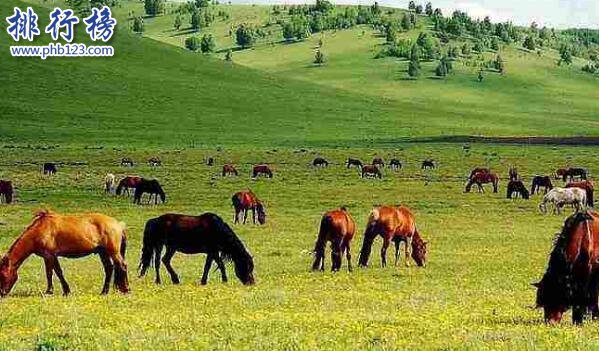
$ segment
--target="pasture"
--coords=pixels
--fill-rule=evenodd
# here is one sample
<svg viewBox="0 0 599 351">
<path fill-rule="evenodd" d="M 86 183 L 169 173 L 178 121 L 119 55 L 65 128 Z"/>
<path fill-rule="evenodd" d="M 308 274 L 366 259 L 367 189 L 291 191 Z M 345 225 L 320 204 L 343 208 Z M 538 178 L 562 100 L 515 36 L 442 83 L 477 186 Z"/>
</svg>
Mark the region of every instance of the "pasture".
<svg viewBox="0 0 599 351">
<path fill-rule="evenodd" d="M 279 149 L 246 150 L 242 149 L 87 149 L 77 146 L 60 146 L 54 149 L 0 148 L 0 179 L 11 179 L 16 187 L 16 204 L 0 206 L 0 249 L 4 252 L 30 221 L 34 210 L 43 207 L 65 213 L 99 211 L 126 222 L 129 230 L 127 255 L 132 293 L 125 296 L 115 293 L 99 296 L 104 272 L 97 257 L 60 261 L 73 291 L 71 297 L 44 296 L 45 282 L 42 259 L 32 258 L 25 262 L 13 292 L 0 302 L 0 350 L 41 348 L 101 350 L 190 349 L 231 350 L 372 350 L 593 349 L 599 345 L 599 324 L 590 322 L 582 328 L 572 326 L 568 316 L 559 328 L 543 325 L 541 311 L 532 309 L 535 291 L 529 284 L 542 277 L 553 238 L 566 216 L 539 215 L 537 194 L 530 201 L 506 199 L 507 170 L 514 164 L 528 185 L 533 174 L 550 174 L 556 167 L 580 165 L 588 168 L 592 178 L 599 170 L 596 149 L 579 147 L 473 145 L 468 153 L 458 144 L 405 144 L 393 148 Z M 173 287 L 163 270 L 163 285 L 155 286 L 152 271 L 143 279 L 136 278 L 144 221 L 166 212 L 197 214 L 212 210 L 232 224 L 231 194 L 250 187 L 266 205 L 267 225 L 232 225 L 255 257 L 257 285 L 250 287 L 242 286 L 227 263 L 230 282 L 222 285 L 218 271 L 212 271 L 207 287 L 198 285 L 205 257 L 176 254 L 173 264 L 183 283 Z M 326 273 L 309 272 L 321 214 L 345 204 L 357 222 L 358 232 L 352 244 L 356 264 L 366 218 L 373 204 L 405 204 L 414 211 L 420 232 L 429 243 L 427 268 L 380 266 L 380 238 L 375 244 L 368 268 L 348 273 L 344 264 L 339 273 L 330 273 L 330 250 L 326 255 Z M 160 179 L 168 196 L 166 205 L 132 205 L 132 199 L 103 194 L 103 178 L 109 172 L 120 178 L 128 173 Z M 360 179 L 358 169 L 346 169 L 343 164 L 349 156 L 369 162 L 377 155 L 387 160 L 397 156 L 405 167 L 395 173 L 385 167 L 382 179 Z M 489 166 L 501 176 L 499 194 L 462 193 L 467 176 L 474 166 Z M 274 178 L 250 180 L 251 165 L 263 162 L 273 166 Z M 241 176 L 221 178 L 221 165 L 229 161 L 237 166 Z M 40 174 L 42 162 L 58 162 L 58 173 L 51 178 Z M 438 161 L 438 170 L 423 172 L 419 165 L 426 157 Z M 332 162 L 328 168 L 316 169 L 309 165 L 319 155 Z M 159 156 L 164 166 L 151 168 L 144 163 L 150 156 Z M 124 155 L 136 161 L 134 169 L 118 166 Z M 206 166 L 202 160 L 209 156 L 215 157 L 215 166 Z"/>
</svg>

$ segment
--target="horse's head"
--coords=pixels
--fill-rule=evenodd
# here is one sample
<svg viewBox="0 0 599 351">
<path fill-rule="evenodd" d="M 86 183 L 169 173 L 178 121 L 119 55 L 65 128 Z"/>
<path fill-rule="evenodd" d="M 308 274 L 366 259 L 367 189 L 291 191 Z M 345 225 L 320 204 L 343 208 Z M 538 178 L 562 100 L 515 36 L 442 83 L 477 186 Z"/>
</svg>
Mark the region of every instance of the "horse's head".
<svg viewBox="0 0 599 351">
<path fill-rule="evenodd" d="M 469 193 L 471 190 L 471 188 L 474 182 L 471 178 L 467 183 L 464 190 L 465 193 Z"/>
<path fill-rule="evenodd" d="M 555 282 L 546 281 L 545 278 L 537 283 L 533 283 L 532 285 L 537 288 L 536 301 L 536 308 L 543 308 L 544 312 L 544 319 L 547 324 L 555 324 L 560 323 L 564 313 L 566 312 L 568 308 L 567 297 L 563 294 L 565 291 L 563 287 L 559 287 Z"/>
<path fill-rule="evenodd" d="M 260 202 L 258 202 L 256 206 L 256 208 L 258 216 L 258 220 L 261 225 L 264 225 L 266 221 L 266 215 L 263 204 Z"/>
<path fill-rule="evenodd" d="M 255 285 L 255 279 L 253 273 L 254 269 L 254 265 L 252 256 L 247 252 L 243 255 L 243 259 L 239 258 L 234 258 L 235 262 L 235 271 L 236 275 L 241 282 L 245 285 Z"/>
<path fill-rule="evenodd" d="M 18 274 L 15 265 L 11 262 L 7 256 L 4 256 L 0 261 L 0 297 L 6 296 L 12 289 L 14 285 L 18 279 Z"/>
<path fill-rule="evenodd" d="M 412 241 L 412 254 L 411 252 L 412 257 L 418 266 L 423 267 L 427 266 L 426 265 L 427 242 L 423 241 L 417 232 L 416 232 Z"/>
</svg>

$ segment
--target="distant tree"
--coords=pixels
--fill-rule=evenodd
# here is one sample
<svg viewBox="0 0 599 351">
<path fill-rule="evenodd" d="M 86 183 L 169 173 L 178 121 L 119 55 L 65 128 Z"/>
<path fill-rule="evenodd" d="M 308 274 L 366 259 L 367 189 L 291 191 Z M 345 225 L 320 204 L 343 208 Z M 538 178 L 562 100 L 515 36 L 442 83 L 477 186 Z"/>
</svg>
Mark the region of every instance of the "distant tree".
<svg viewBox="0 0 599 351">
<path fill-rule="evenodd" d="M 210 5 L 210 1 L 208 0 L 195 0 L 195 6 L 198 8 L 205 8 L 209 6 Z"/>
<path fill-rule="evenodd" d="M 202 37 L 200 47 L 202 53 L 213 53 L 216 45 L 213 36 L 210 34 L 206 34 Z"/>
<path fill-rule="evenodd" d="M 448 73 L 446 67 L 443 63 L 439 63 L 435 70 L 435 73 L 437 77 L 445 77 L 447 74 Z"/>
<path fill-rule="evenodd" d="M 190 20 L 190 24 L 193 30 L 197 32 L 198 31 L 201 29 L 201 23 L 200 25 L 201 19 L 201 13 L 198 11 L 194 11 L 191 16 Z"/>
<path fill-rule="evenodd" d="M 386 27 L 386 42 L 389 43 L 395 43 L 396 39 L 396 32 L 394 26 L 389 25 L 389 26 Z"/>
<path fill-rule="evenodd" d="M 431 2 L 428 2 L 425 7 L 425 12 L 428 16 L 432 16 L 434 12 L 433 11 L 433 7 Z"/>
<path fill-rule="evenodd" d="M 481 70 L 483 69 L 479 70 L 478 77 L 477 77 L 479 82 L 482 82 L 484 79 L 483 70 Z"/>
<path fill-rule="evenodd" d="M 314 63 L 320 66 L 321 65 L 325 62 L 325 56 L 321 51 L 320 49 L 316 51 L 315 56 Z"/>
<path fill-rule="evenodd" d="M 479 53 L 481 53 L 485 51 L 484 41 L 480 40 L 478 41 L 477 41 L 473 47 L 473 50 Z"/>
<path fill-rule="evenodd" d="M 441 9 L 440 8 L 436 8 L 434 11 L 433 16 L 438 17 L 443 17 L 443 14 Z"/>
<path fill-rule="evenodd" d="M 182 25 L 182 18 L 180 14 L 177 14 L 174 21 L 174 28 L 177 30 L 179 30 Z"/>
<path fill-rule="evenodd" d="M 532 35 L 528 35 L 525 39 L 523 43 L 523 47 L 529 50 L 533 51 L 536 49 L 536 45 L 534 37 Z"/>
<path fill-rule="evenodd" d="M 405 13 L 400 22 L 402 30 L 409 31 L 411 28 L 412 30 L 412 23 L 409 16 L 406 14 Z"/>
<path fill-rule="evenodd" d="M 562 45 L 560 49 L 560 58 L 559 65 L 564 64 L 568 65 L 572 64 L 573 60 L 572 48 L 570 46 L 566 45 Z"/>
<path fill-rule="evenodd" d="M 322 48 L 322 47 L 324 43 L 323 44 L 323 40 L 321 37 L 318 41 L 318 47 L 321 48 Z"/>
<path fill-rule="evenodd" d="M 326 14 L 330 12 L 334 9 L 334 5 L 330 2 L 326 0 L 316 0 L 316 3 L 314 7 L 315 11 L 317 11 L 321 13 Z"/>
<path fill-rule="evenodd" d="M 417 44 L 413 44 L 413 45 L 410 52 L 410 60 L 417 63 L 417 64 L 419 68 L 419 63 L 420 55 L 421 55 L 419 46 Z"/>
<path fill-rule="evenodd" d="M 155 16 L 164 12 L 165 7 L 165 3 L 164 0 L 144 0 L 144 7 L 145 13 L 149 16 Z"/>
<path fill-rule="evenodd" d="M 496 51 L 498 51 L 500 50 L 500 46 L 499 41 L 496 37 L 493 37 L 491 41 L 491 48 Z"/>
<path fill-rule="evenodd" d="M 416 14 L 422 14 L 424 10 L 423 11 L 423 6 L 421 5 L 417 5 L 414 10 L 415 10 Z"/>
<path fill-rule="evenodd" d="M 225 61 L 231 62 L 233 57 L 232 50 L 228 49 L 225 55 Z"/>
<path fill-rule="evenodd" d="M 461 50 L 462 54 L 463 55 L 467 57 L 471 55 L 472 49 L 469 43 L 464 43 Z"/>
<path fill-rule="evenodd" d="M 247 48 L 253 46 L 256 40 L 256 34 L 255 29 L 251 26 L 247 24 L 241 24 L 237 27 L 236 32 L 236 43 L 243 48 Z"/>
<path fill-rule="evenodd" d="M 382 11 L 379 6 L 378 2 L 374 1 L 376 2 L 371 6 L 371 12 L 374 17 L 377 17 L 381 15 Z"/>
<path fill-rule="evenodd" d="M 408 7 L 409 10 L 411 11 L 415 11 L 416 7 L 416 5 L 414 1 L 410 1 Z"/>
<path fill-rule="evenodd" d="M 293 40 L 294 38 L 294 29 L 292 23 L 288 22 L 285 22 L 282 29 L 283 34 L 283 38 L 288 42 Z"/>
<path fill-rule="evenodd" d="M 185 47 L 192 51 L 196 51 L 200 48 L 201 40 L 196 36 L 192 36 L 185 39 Z"/>
<path fill-rule="evenodd" d="M 139 16 L 137 17 L 135 17 L 133 21 L 133 32 L 139 33 L 143 33 L 144 31 L 144 22 L 143 17 Z"/>
<path fill-rule="evenodd" d="M 419 64 L 417 60 L 412 60 L 409 62 L 408 69 L 408 75 L 413 78 L 415 78 L 419 76 L 420 74 L 420 69 Z"/>
<path fill-rule="evenodd" d="M 501 56 L 499 55 L 497 55 L 495 60 L 493 63 L 495 69 L 499 72 L 503 74 L 505 71 L 505 65 L 503 60 Z"/>
</svg>

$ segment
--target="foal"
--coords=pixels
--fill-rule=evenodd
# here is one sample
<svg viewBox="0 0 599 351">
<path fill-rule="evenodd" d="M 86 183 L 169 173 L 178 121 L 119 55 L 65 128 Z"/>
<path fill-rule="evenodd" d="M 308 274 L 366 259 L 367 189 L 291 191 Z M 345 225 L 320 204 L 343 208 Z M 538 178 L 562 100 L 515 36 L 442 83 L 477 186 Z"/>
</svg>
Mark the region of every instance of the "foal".
<svg viewBox="0 0 599 351">
<path fill-rule="evenodd" d="M 261 225 L 265 224 L 266 218 L 264 207 L 262 203 L 251 190 L 234 193 L 232 199 L 232 203 L 234 207 L 234 222 L 236 225 L 239 221 L 239 216 L 242 211 L 244 215 L 243 220 L 243 224 L 246 224 L 248 211 L 249 210 L 253 211 L 252 212 L 253 223 L 256 224 L 256 211 L 258 215 L 258 221 Z"/>
</svg>

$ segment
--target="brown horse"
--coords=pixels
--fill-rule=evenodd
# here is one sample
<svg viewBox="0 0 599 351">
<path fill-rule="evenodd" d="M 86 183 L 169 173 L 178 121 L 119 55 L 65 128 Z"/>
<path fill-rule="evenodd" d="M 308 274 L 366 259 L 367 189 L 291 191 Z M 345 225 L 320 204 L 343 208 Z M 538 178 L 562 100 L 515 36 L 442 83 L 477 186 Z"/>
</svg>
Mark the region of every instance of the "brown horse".
<svg viewBox="0 0 599 351">
<path fill-rule="evenodd" d="M 364 165 L 361 169 L 361 177 L 364 178 L 369 177 L 373 177 L 381 179 L 382 178 L 382 174 L 380 170 L 377 166 L 373 165 Z"/>
<path fill-rule="evenodd" d="M 578 177 L 579 180 L 586 180 L 587 178 L 587 173 L 586 169 L 582 168 L 569 168 L 562 177 L 562 179 L 565 183 L 568 180 L 572 182 L 573 181 Z"/>
<path fill-rule="evenodd" d="M 4 202 L 8 204 L 12 203 L 13 199 L 13 194 L 14 190 L 13 189 L 12 183 L 13 182 L 9 181 L 0 180 L 0 204 L 4 198 Z"/>
<path fill-rule="evenodd" d="M 400 242 L 405 241 L 405 265 L 409 267 L 409 257 L 411 256 L 418 266 L 426 266 L 426 253 L 427 243 L 423 241 L 416 227 L 414 215 L 406 206 L 381 206 L 373 209 L 369 216 L 364 236 L 362 248 L 360 253 L 359 264 L 363 267 L 367 266 L 373 242 L 375 238 L 379 235 L 383 237 L 383 244 L 381 250 L 381 263 L 384 268 L 386 265 L 386 252 L 391 241 L 395 242 L 395 264 L 397 265 L 399 258 Z"/>
<path fill-rule="evenodd" d="M 524 185 L 524 183 L 520 180 L 510 180 L 507 187 L 507 198 L 510 199 L 516 194 L 517 197 L 518 193 L 524 199 L 529 199 L 530 194 L 529 193 L 529 192 Z"/>
<path fill-rule="evenodd" d="M 162 187 L 158 181 L 154 179 L 142 179 L 137 185 L 134 192 L 133 204 L 141 204 L 142 197 L 144 193 L 149 193 L 148 202 L 149 204 L 154 196 L 154 205 L 158 204 L 159 198 L 162 203 L 166 203 L 166 195 Z"/>
<path fill-rule="evenodd" d="M 329 163 L 327 160 L 321 157 L 318 157 L 313 160 L 312 165 L 315 167 L 328 167 Z"/>
<path fill-rule="evenodd" d="M 224 164 L 222 170 L 222 176 L 224 177 L 228 175 L 231 175 L 238 176 L 238 172 L 233 164 Z"/>
<path fill-rule="evenodd" d="M 479 192 L 484 192 L 483 184 L 491 183 L 493 186 L 493 192 L 496 193 L 498 192 L 498 183 L 499 179 L 496 174 L 491 172 L 487 173 L 483 172 L 477 172 L 468 182 L 465 188 L 465 192 L 470 192 L 472 185 L 476 184 L 478 188 Z"/>
<path fill-rule="evenodd" d="M 347 259 L 348 269 L 351 273 L 352 270 L 350 244 L 355 234 L 356 226 L 353 219 L 345 207 L 340 208 L 342 209 L 330 211 L 324 214 L 321 220 L 320 229 L 314 250 L 315 260 L 312 266 L 313 271 L 319 270 L 324 271 L 325 267 L 324 261 L 325 253 L 325 249 L 327 242 L 331 242 L 332 254 L 331 252 L 332 271 L 338 271 L 341 266 L 343 253 L 345 253 Z"/>
<path fill-rule="evenodd" d="M 127 176 L 120 180 L 116 190 L 116 195 L 120 195 L 125 192 L 129 195 L 129 190 L 132 189 L 134 190 L 141 182 L 142 181 L 142 177 L 136 176 Z"/>
<path fill-rule="evenodd" d="M 355 167 L 353 166 L 360 168 L 364 165 L 363 164 L 359 159 L 348 158 L 347 162 L 346 163 L 348 169 L 351 167 Z"/>
<path fill-rule="evenodd" d="M 532 284 L 537 287 L 536 304 L 537 308 L 543 308 L 545 322 L 552 324 L 559 323 L 567 310 L 571 307 L 573 308 L 572 319 L 574 324 L 582 324 L 585 314 L 590 311 L 594 320 L 599 318 L 598 294 L 599 290 L 599 215 L 595 212 L 575 213 L 566 219 L 562 231 L 555 239 L 554 246 L 549 259 L 547 269 L 540 282 Z"/>
<path fill-rule="evenodd" d="M 162 163 L 159 157 L 154 156 L 149 159 L 148 160 L 148 165 L 152 167 L 157 167 L 162 165 Z"/>
<path fill-rule="evenodd" d="M 261 225 L 265 224 L 266 218 L 264 207 L 262 203 L 256 196 L 252 191 L 248 190 L 235 193 L 232 198 L 232 203 L 234 207 L 234 222 L 236 225 L 239 221 L 239 216 L 242 211 L 244 215 L 243 220 L 243 224 L 246 224 L 248 212 L 250 209 L 252 212 L 253 223 L 256 224 L 256 211 L 258 215 L 258 221 Z"/>
<path fill-rule="evenodd" d="M 257 165 L 253 167 L 252 174 L 252 178 L 256 178 L 260 175 L 264 175 L 269 178 L 273 178 L 273 173 L 269 166 L 267 165 Z"/>
<path fill-rule="evenodd" d="M 45 210 L 37 212 L 32 222 L 12 245 L 7 254 L 0 260 L 0 296 L 8 295 L 18 278 L 18 270 L 22 263 L 30 256 L 34 254 L 44 259 L 47 284 L 46 294 L 53 294 L 53 271 L 58 276 L 64 295 L 70 294 L 70 288 L 64 277 L 57 257 L 78 258 L 93 254 L 99 255 L 105 271 L 105 277 L 102 294 L 108 294 L 111 279 L 114 271 L 114 283 L 121 292 L 125 293 L 129 292 L 127 273 L 127 266 L 125 261 L 126 243 L 126 232 L 124 223 L 102 214 L 62 215 Z"/>
<path fill-rule="evenodd" d="M 379 167 L 385 167 L 385 164 L 382 158 L 378 157 L 377 157 L 373 159 L 372 164 L 373 165 Z"/>
<path fill-rule="evenodd" d="M 584 181 L 572 182 L 568 183 L 565 188 L 574 188 L 572 187 L 583 189 L 586 193 L 587 201 L 587 205 L 593 207 L 594 207 L 594 185 L 592 181 L 586 180 L 582 180 Z"/>
<path fill-rule="evenodd" d="M 488 168 L 480 167 L 476 167 L 478 168 L 475 168 L 471 171 L 469 176 L 468 178 L 469 180 L 473 178 L 477 173 L 490 173 L 490 169 Z"/>
<path fill-rule="evenodd" d="M 564 168 L 560 168 L 556 170 L 554 174 L 555 179 L 559 179 L 563 178 L 566 174 L 568 170 L 569 169 Z"/>
<path fill-rule="evenodd" d="M 544 195 L 545 193 L 546 195 L 549 190 L 553 189 L 553 185 L 549 176 L 534 176 L 532 181 L 531 190 L 531 195 L 534 195 L 536 193 L 540 193 L 540 188 L 543 187 L 544 189 Z"/>
</svg>

